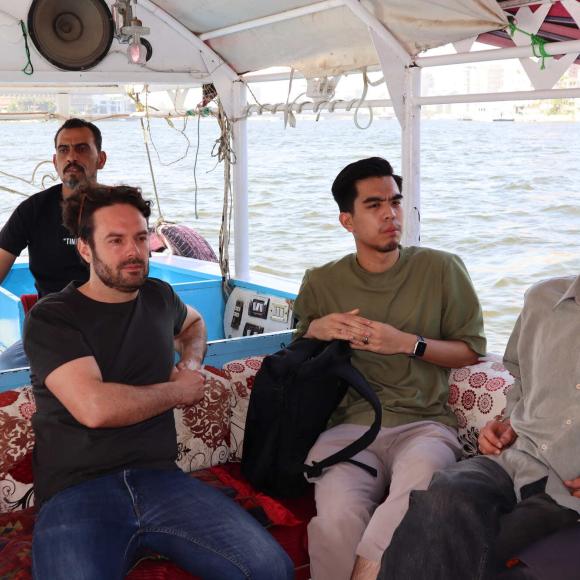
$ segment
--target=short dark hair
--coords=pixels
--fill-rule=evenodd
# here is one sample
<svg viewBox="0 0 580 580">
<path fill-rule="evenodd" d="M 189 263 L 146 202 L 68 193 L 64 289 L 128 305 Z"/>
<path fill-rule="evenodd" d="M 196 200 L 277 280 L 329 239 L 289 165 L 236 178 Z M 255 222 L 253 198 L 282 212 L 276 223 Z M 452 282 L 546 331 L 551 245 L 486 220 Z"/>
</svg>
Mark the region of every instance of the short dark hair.
<svg viewBox="0 0 580 580">
<path fill-rule="evenodd" d="M 402 194 L 403 190 L 403 180 L 402 176 L 394 174 L 393 173 L 393 178 L 396 183 L 400 193 Z"/>
<path fill-rule="evenodd" d="M 107 186 L 98 184 L 92 186 L 88 186 L 74 193 L 63 201 L 63 223 L 73 237 L 80 238 L 94 248 L 93 241 L 94 225 L 93 214 L 100 208 L 121 204 L 127 204 L 136 208 L 147 221 L 151 213 L 151 202 L 143 199 L 140 188 L 128 186 Z"/>
<path fill-rule="evenodd" d="M 352 163 L 343 168 L 334 180 L 331 190 L 334 198 L 341 212 L 353 212 L 355 199 L 357 195 L 356 182 L 371 177 L 394 176 L 393 169 L 390 163 L 385 159 L 378 157 L 370 157 Z"/>
<path fill-rule="evenodd" d="M 97 150 L 100 152 L 102 147 L 102 136 L 101 132 L 97 126 L 90 122 L 77 118 L 71 118 L 66 121 L 61 126 L 57 131 L 54 138 L 55 149 L 57 145 L 57 139 L 60 132 L 67 129 L 88 128 L 92 132 Z"/>
</svg>

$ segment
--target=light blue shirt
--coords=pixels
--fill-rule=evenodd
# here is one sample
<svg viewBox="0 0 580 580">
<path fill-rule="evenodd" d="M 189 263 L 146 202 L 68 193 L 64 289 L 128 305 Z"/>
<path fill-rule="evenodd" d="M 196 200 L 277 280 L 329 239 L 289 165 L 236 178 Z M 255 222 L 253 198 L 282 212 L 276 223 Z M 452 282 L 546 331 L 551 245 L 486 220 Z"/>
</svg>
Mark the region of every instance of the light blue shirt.
<svg viewBox="0 0 580 580">
<path fill-rule="evenodd" d="M 562 481 L 580 477 L 580 276 L 551 279 L 538 283 L 527 292 L 523 309 L 508 343 L 504 357 L 504 364 L 516 379 L 508 395 L 505 416 L 510 418 L 511 424 L 518 436 L 513 445 L 494 458 L 513 477 L 516 494 L 519 500 L 522 486 L 548 476 L 546 492 L 561 505 L 580 512 L 580 498 L 573 497 Z"/>
</svg>

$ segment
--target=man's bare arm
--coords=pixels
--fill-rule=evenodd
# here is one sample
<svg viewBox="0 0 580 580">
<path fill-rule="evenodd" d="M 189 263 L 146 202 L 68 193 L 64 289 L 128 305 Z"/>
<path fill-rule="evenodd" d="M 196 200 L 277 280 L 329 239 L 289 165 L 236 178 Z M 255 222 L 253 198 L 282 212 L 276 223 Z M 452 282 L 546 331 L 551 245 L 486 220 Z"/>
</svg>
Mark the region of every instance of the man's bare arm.
<svg viewBox="0 0 580 580">
<path fill-rule="evenodd" d="M 146 420 L 180 404 L 193 404 L 203 398 L 204 376 L 197 371 L 176 368 L 167 382 L 138 387 L 119 383 L 104 382 L 98 365 L 93 356 L 73 360 L 57 368 L 46 377 L 45 384 L 74 417 L 80 423 L 90 428 L 119 427 L 130 425 Z"/>
<path fill-rule="evenodd" d="M 372 351 L 381 354 L 412 354 L 417 340 L 417 335 L 401 331 L 388 324 L 373 321 L 369 321 L 366 333 L 362 338 L 358 337 L 351 340 L 351 346 L 356 349 Z M 425 352 L 421 360 L 446 368 L 456 368 L 476 364 L 480 356 L 472 350 L 463 340 L 447 340 L 433 339 L 425 337 L 424 339 L 427 345 Z"/>
<path fill-rule="evenodd" d="M 199 312 L 191 307 L 187 305 L 187 315 L 180 332 L 174 339 L 176 351 L 180 353 L 180 360 L 177 366 L 180 370 L 186 368 L 192 370 L 200 368 L 207 348 L 207 336 L 205 324 Z"/>
<path fill-rule="evenodd" d="M 411 354 L 417 341 L 417 335 L 401 331 L 388 324 L 372 321 L 358 315 L 360 310 L 356 309 L 349 312 L 331 314 L 312 320 L 304 336 L 308 338 L 317 338 L 321 340 L 328 340 L 339 339 L 348 340 L 354 349 L 365 350 L 387 355 L 396 354 Z M 477 363 L 479 356 L 465 342 L 458 340 L 443 340 L 424 338 L 427 345 L 425 353 L 421 359 L 436 365 L 448 368 L 457 368 Z"/>
<path fill-rule="evenodd" d="M 2 284 L 8 274 L 14 263 L 16 256 L 9 252 L 1 248 L 0 249 L 0 284 Z"/>
</svg>

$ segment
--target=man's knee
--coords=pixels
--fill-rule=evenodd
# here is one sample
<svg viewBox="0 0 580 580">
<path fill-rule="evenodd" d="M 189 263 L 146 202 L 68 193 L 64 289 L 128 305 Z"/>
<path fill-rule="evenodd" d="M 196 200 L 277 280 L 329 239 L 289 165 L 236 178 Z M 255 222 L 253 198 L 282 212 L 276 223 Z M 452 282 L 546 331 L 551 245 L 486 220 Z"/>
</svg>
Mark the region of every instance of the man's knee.
<svg viewBox="0 0 580 580">
<path fill-rule="evenodd" d="M 455 461 L 455 456 L 451 450 L 446 450 L 446 453 L 441 453 L 437 456 L 426 454 L 416 455 L 414 454 L 397 463 L 391 487 L 395 484 L 395 481 L 402 479 L 408 489 L 426 489 L 431 482 L 435 474 L 454 465 Z"/>
<path fill-rule="evenodd" d="M 289 580 L 294 578 L 294 566 L 292 561 L 286 552 L 274 541 L 268 543 L 260 550 L 253 550 L 248 562 L 252 578 L 274 580 Z"/>
<path fill-rule="evenodd" d="M 445 490 L 465 495 L 486 496 L 502 491 L 513 492 L 513 483 L 510 477 L 502 467 L 489 458 L 479 456 L 455 464 L 445 469 L 437 471 L 434 475 L 428 490 Z"/>
</svg>

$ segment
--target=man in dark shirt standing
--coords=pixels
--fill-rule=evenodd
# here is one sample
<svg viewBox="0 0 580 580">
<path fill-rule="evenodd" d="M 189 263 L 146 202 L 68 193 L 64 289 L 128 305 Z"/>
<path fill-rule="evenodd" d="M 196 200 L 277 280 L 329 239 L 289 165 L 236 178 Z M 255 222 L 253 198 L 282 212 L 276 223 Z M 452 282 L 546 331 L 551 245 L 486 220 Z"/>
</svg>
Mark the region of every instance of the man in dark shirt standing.
<svg viewBox="0 0 580 580">
<path fill-rule="evenodd" d="M 205 352 L 205 324 L 197 311 L 182 302 L 168 283 L 148 277 L 149 241 L 147 222 L 151 209 L 136 188 L 96 186 L 69 197 L 64 204 L 64 222 L 77 242 L 80 255 L 91 266 L 88 282 L 71 282 L 63 291 L 45 297 L 28 313 L 23 342 L 31 363 L 31 375 L 37 409 L 32 421 L 35 434 L 34 467 L 36 500 L 40 505 L 33 538 L 33 573 L 35 580 L 81 578 L 88 580 L 122 580 L 142 554 L 152 551 L 164 555 L 190 573 L 209 579 L 290 580 L 294 573 L 288 556 L 256 520 L 223 493 L 185 475 L 175 464 L 177 448 L 173 408 L 180 404 L 194 405 L 204 397 L 204 377 L 198 370 Z M 174 347 L 181 357 L 174 367 Z"/>
<path fill-rule="evenodd" d="M 84 185 L 96 183 L 97 171 L 104 167 L 107 157 L 102 148 L 102 138 L 100 130 L 92 123 L 74 117 L 66 121 L 58 130 L 55 136 L 55 152 L 53 162 L 62 183 L 33 195 L 21 203 L 15 210 L 0 232 L 0 284 L 4 281 L 18 255 L 27 247 L 29 251 L 29 266 L 34 278 L 39 297 L 62 290 L 71 280 L 87 281 L 88 271 L 77 255 L 75 241 L 62 225 L 61 202 Z M 7 349 L 0 357 L 0 370 L 28 365 L 20 340 Z"/>
</svg>

